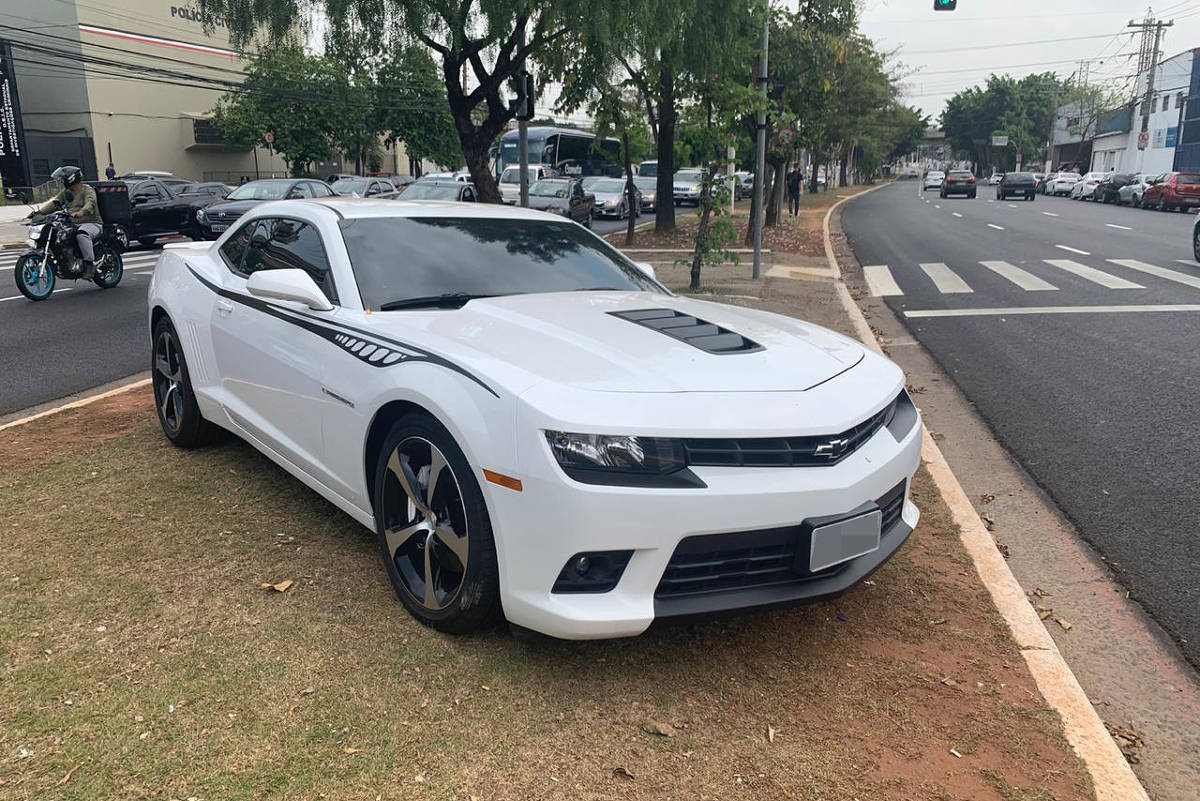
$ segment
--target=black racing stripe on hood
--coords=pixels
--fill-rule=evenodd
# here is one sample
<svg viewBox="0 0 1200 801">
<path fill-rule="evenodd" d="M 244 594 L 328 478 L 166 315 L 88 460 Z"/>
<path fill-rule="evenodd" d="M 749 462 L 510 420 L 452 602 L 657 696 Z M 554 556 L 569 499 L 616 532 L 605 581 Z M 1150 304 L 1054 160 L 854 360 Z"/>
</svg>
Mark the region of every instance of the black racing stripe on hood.
<svg viewBox="0 0 1200 801">
<path fill-rule="evenodd" d="M 370 366 L 380 368 L 411 362 L 426 362 L 444 367 L 460 374 L 473 381 L 498 399 L 498 393 L 476 376 L 460 366 L 424 349 L 387 337 L 340 323 L 335 327 L 306 315 L 291 312 L 257 298 L 226 289 L 209 281 L 189 265 L 188 271 L 206 287 L 218 295 L 304 329 L 336 345 L 345 352 Z"/>
</svg>

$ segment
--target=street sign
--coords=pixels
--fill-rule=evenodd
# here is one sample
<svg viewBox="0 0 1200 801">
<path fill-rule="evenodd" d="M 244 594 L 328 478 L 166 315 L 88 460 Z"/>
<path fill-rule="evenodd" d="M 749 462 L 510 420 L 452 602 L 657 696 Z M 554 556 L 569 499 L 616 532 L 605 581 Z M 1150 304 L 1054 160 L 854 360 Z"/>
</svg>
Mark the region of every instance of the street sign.
<svg viewBox="0 0 1200 801">
<path fill-rule="evenodd" d="M 274 144 L 275 140 L 275 136 L 272 131 L 268 131 L 263 134 L 264 141 L 270 146 Z"/>
<path fill-rule="evenodd" d="M 993 135 L 991 142 L 992 146 L 997 147 L 1006 147 L 1009 143 L 1009 137 L 1001 135 Z"/>
<path fill-rule="evenodd" d="M 1145 150 L 1149 146 L 1150 138 L 1149 131 L 1140 131 L 1138 138 L 1138 150 Z"/>
</svg>

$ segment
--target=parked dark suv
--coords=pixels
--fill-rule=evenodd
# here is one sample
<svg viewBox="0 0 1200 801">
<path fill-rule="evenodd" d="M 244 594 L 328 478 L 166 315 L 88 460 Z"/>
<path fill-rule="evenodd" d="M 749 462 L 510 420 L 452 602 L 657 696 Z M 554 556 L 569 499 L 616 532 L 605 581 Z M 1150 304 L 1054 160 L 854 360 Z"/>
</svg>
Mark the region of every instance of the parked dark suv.
<svg viewBox="0 0 1200 801">
<path fill-rule="evenodd" d="M 1120 189 L 1134 180 L 1133 174 L 1113 174 L 1099 183 L 1093 193 L 1093 200 L 1098 202 L 1120 204 Z"/>
<path fill-rule="evenodd" d="M 974 199 L 977 195 L 976 177 L 969 171 L 950 171 L 943 182 L 940 192 L 940 197 L 944 199 L 953 194 L 961 194 Z"/>
</svg>

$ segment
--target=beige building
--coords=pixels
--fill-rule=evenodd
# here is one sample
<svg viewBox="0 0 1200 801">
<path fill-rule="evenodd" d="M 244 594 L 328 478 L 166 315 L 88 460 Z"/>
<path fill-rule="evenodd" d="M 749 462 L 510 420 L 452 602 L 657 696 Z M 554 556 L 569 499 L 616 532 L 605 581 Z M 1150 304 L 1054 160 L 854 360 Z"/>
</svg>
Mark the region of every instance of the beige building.
<svg viewBox="0 0 1200 801">
<path fill-rule="evenodd" d="M 287 164 L 267 148 L 236 147 L 223 142 L 210 121 L 211 111 L 229 82 L 240 82 L 244 60 L 233 50 L 222 23 L 206 31 L 196 6 L 168 0 L 1 0 L 0 7 L 0 43 L 10 47 L 9 70 L 15 77 L 18 126 L 23 125 L 22 175 L 5 165 L 6 186 L 42 184 L 56 167 L 71 163 L 83 168 L 88 178 L 101 177 L 111 160 L 118 174 L 156 169 L 192 179 L 237 183 L 240 179 L 286 174 Z M 408 162 L 401 147 L 388 154 L 384 169 L 406 168 Z M 340 162 L 313 165 L 319 175 L 342 170 Z"/>
</svg>

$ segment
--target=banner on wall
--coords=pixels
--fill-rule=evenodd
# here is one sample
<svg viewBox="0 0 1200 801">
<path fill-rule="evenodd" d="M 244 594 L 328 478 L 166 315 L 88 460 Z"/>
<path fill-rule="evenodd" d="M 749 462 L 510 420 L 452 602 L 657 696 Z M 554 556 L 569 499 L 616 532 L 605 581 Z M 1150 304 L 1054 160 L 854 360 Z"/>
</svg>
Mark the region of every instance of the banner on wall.
<svg viewBox="0 0 1200 801">
<path fill-rule="evenodd" d="M 27 172 L 23 130 L 15 75 L 10 45 L 8 41 L 0 40 L 0 174 L 6 187 L 26 186 L 30 184 Z"/>
<path fill-rule="evenodd" d="M 1177 147 L 1178 141 L 1178 127 L 1168 127 L 1165 140 L 1165 147 L 1169 148 L 1173 148 Z"/>
</svg>

